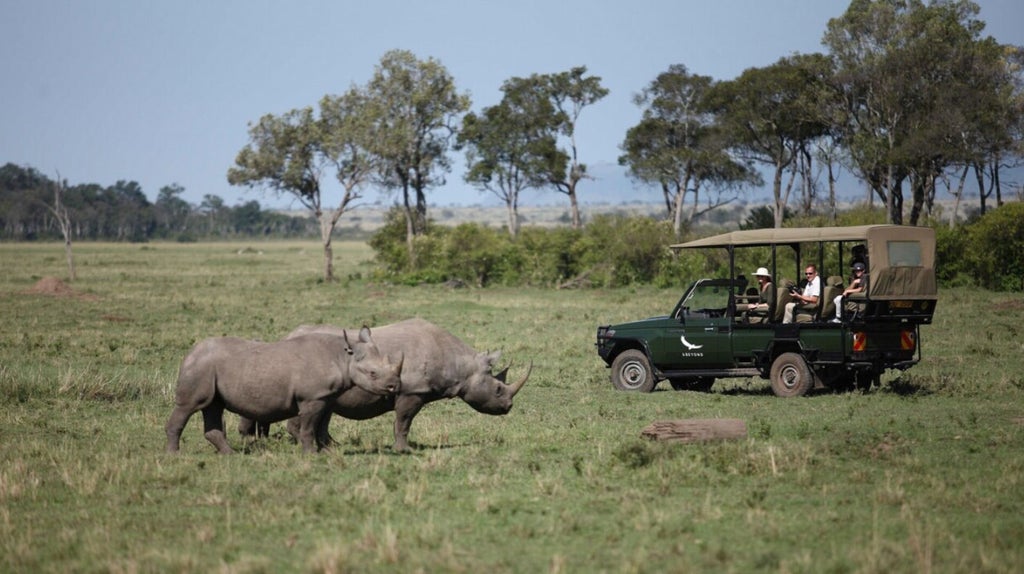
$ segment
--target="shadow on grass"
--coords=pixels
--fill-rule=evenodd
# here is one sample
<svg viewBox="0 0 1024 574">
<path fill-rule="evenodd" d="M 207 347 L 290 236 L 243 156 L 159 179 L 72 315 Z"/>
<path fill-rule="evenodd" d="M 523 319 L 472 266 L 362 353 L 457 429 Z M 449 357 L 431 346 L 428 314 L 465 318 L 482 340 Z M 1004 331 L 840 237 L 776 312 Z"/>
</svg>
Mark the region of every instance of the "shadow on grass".
<svg viewBox="0 0 1024 574">
<path fill-rule="evenodd" d="M 880 390 L 883 392 L 888 392 L 900 396 L 925 396 L 933 394 L 933 391 L 924 384 L 909 376 L 907 377 L 900 377 L 890 382 Z"/>
</svg>

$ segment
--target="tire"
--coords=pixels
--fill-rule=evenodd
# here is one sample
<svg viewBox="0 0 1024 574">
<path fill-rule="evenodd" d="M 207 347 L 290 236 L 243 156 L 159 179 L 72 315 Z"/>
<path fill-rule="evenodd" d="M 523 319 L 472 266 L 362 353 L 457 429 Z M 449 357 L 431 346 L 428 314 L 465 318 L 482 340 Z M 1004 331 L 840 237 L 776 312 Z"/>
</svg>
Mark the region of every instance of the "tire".
<svg viewBox="0 0 1024 574">
<path fill-rule="evenodd" d="M 627 391 L 650 392 L 655 388 L 657 381 L 654 376 L 649 360 L 643 352 L 635 349 L 629 349 L 619 354 L 614 360 L 611 367 L 611 382 L 617 390 Z"/>
<path fill-rule="evenodd" d="M 669 381 L 673 389 L 677 391 L 686 391 L 709 392 L 714 384 L 715 379 L 712 377 L 697 377 L 695 378 L 682 378 L 670 379 Z"/>
<path fill-rule="evenodd" d="M 796 397 L 805 395 L 814 385 L 814 376 L 804 358 L 798 353 L 789 352 L 779 355 L 773 362 L 770 375 L 771 386 L 775 395 L 779 397 Z"/>
</svg>

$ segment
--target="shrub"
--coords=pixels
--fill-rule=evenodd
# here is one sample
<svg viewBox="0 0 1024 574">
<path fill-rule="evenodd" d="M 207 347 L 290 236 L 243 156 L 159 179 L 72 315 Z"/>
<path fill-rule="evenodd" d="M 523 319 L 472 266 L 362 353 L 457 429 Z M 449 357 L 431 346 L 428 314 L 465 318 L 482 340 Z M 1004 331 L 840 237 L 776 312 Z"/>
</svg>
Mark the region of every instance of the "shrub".
<svg viewBox="0 0 1024 574">
<path fill-rule="evenodd" d="M 968 259 L 974 275 L 984 287 L 996 290 L 1024 291 L 1024 259 L 1021 255 L 1024 250 L 1024 203 L 1016 202 L 1007 204 L 988 212 L 968 228 Z M 940 260 L 940 264 L 950 264 L 950 259 Z"/>
</svg>

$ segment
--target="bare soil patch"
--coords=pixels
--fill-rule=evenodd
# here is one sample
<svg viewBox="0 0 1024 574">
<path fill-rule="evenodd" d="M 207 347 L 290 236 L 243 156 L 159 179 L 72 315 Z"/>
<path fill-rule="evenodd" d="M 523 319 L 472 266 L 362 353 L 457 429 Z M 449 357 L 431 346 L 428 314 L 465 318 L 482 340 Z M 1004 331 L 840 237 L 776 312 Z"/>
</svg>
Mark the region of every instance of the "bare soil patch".
<svg viewBox="0 0 1024 574">
<path fill-rule="evenodd" d="M 38 295 L 56 297 L 67 297 L 85 300 L 96 300 L 99 298 L 94 295 L 80 293 L 56 277 L 44 277 L 31 287 L 22 293 L 32 295 Z"/>
<path fill-rule="evenodd" d="M 996 310 L 1005 311 L 1019 310 L 1024 309 L 1024 299 L 1011 299 L 997 303 L 993 306 Z"/>
</svg>

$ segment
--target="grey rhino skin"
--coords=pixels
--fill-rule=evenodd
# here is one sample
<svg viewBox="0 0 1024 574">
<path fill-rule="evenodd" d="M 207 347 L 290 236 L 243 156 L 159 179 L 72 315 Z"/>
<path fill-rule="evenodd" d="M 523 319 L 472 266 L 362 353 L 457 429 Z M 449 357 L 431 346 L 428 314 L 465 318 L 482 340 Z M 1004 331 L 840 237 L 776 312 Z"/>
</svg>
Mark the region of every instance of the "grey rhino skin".
<svg viewBox="0 0 1024 574">
<path fill-rule="evenodd" d="M 501 353 L 479 353 L 448 331 L 423 319 L 411 319 L 373 329 L 375 340 L 382 351 L 391 354 L 403 353 L 404 363 L 399 394 L 386 396 L 373 395 L 355 387 L 336 396 L 332 405 L 333 412 L 347 419 L 364 420 L 392 411 L 396 413 L 394 428 L 394 451 L 409 451 L 408 436 L 412 420 L 425 404 L 438 400 L 459 397 L 478 412 L 494 415 L 504 415 L 512 409 L 514 397 L 526 382 L 532 370 L 532 362 L 524 378 L 513 384 L 506 384 L 507 368 L 494 376 L 491 372 Z M 302 325 L 288 335 L 288 339 L 312 333 L 338 333 L 340 328 L 329 325 Z M 243 435 L 266 434 L 270 425 L 255 425 L 243 417 L 238 429 Z M 318 440 L 331 443 L 328 428 L 330 417 L 324 417 L 317 431 Z M 295 436 L 295 420 L 289 422 L 289 431 Z"/>
<path fill-rule="evenodd" d="M 354 388 L 376 398 L 399 391 L 402 360 L 395 364 L 376 345 L 368 328 L 362 327 L 357 343 L 351 344 L 345 330 L 339 329 L 336 334 L 316 333 L 271 343 L 265 343 L 229 337 L 207 339 L 197 344 L 184 359 L 180 367 L 174 408 L 166 425 L 167 452 L 178 452 L 181 434 L 192 414 L 202 410 L 205 437 L 222 454 L 233 453 L 224 434 L 223 415 L 224 409 L 265 424 L 294 417 L 298 420 L 298 438 L 305 452 L 312 452 L 324 444 L 316 442 L 316 425 L 322 417 L 330 418 L 330 406 L 338 394 Z"/>
</svg>

